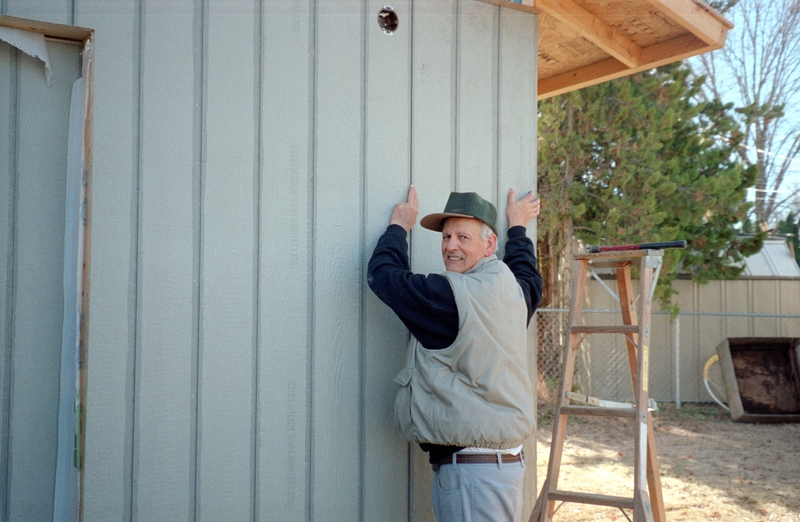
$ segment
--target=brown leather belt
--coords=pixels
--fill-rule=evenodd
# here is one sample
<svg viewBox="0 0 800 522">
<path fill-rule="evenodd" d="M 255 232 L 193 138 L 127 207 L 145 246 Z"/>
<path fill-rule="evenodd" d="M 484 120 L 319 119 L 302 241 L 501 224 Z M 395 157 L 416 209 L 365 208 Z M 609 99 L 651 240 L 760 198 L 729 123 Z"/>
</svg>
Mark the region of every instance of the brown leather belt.
<svg viewBox="0 0 800 522">
<path fill-rule="evenodd" d="M 456 453 L 455 455 L 457 464 L 498 464 L 498 453 Z M 524 458 L 524 451 L 517 454 L 499 454 L 503 463 L 512 463 L 521 462 Z M 452 457 L 442 458 L 439 462 L 432 464 L 433 470 L 437 471 L 441 465 L 453 464 Z"/>
</svg>

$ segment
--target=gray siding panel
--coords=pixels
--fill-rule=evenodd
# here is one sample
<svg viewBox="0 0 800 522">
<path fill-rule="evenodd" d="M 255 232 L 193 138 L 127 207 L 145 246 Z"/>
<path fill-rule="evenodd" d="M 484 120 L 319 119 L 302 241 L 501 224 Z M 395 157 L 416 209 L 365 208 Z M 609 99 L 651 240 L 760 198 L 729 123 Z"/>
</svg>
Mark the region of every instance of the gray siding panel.
<svg viewBox="0 0 800 522">
<path fill-rule="evenodd" d="M 361 499 L 360 473 L 361 469 L 360 404 L 362 375 L 360 370 L 362 295 L 361 286 L 364 254 L 361 249 L 363 181 L 363 69 L 364 51 L 363 30 L 364 16 L 358 4 L 336 0 L 319 0 L 316 33 L 316 57 L 314 203 L 313 328 L 312 472 L 312 517 L 339 520 L 355 520 L 359 518 Z"/>
<path fill-rule="evenodd" d="M 4 0 L 0 6 L 1 9 L 0 14 L 8 15 L 21 18 L 29 18 L 41 21 L 60 24 L 72 25 L 73 9 L 73 0 Z"/>
<path fill-rule="evenodd" d="M 375 16 L 383 7 L 385 2 L 374 0 L 367 3 L 366 125 L 365 148 L 365 208 L 364 235 L 367 239 L 362 271 L 363 278 L 367 262 L 379 237 L 387 227 L 393 206 L 406 197 L 411 179 L 410 151 L 411 135 L 411 40 L 412 32 L 411 3 L 407 1 L 392 4 L 399 18 L 399 26 L 393 35 L 386 35 L 380 30 Z M 365 294 L 364 323 L 364 344 L 362 358 L 363 387 L 362 398 L 363 475 L 362 490 L 364 499 L 363 520 L 408 520 L 408 447 L 393 422 L 394 377 L 403 365 L 408 332 L 400 321 L 364 284 L 361 291 Z"/>
<path fill-rule="evenodd" d="M 441 212 L 450 191 L 455 189 L 456 179 L 455 133 L 456 109 L 456 76 L 457 2 L 425 2 L 414 4 L 412 64 L 411 150 L 412 180 L 419 193 L 420 216 L 435 212 Z M 411 261 L 415 271 L 424 273 L 441 272 L 443 266 L 441 257 L 436 255 L 440 250 L 441 237 L 417 226 L 411 235 Z"/>
<path fill-rule="evenodd" d="M 314 23 L 312 2 L 299 0 L 291 3 L 265 3 L 262 17 L 261 106 L 261 182 L 259 236 L 260 241 L 259 276 L 259 312 L 257 470 L 257 512 L 259 520 L 306 520 L 311 497 L 310 408 L 312 393 L 310 377 L 313 329 L 311 325 L 313 248 L 312 244 L 313 190 L 313 97 L 314 80 L 313 59 Z"/>
<path fill-rule="evenodd" d="M 536 188 L 536 148 L 530 145 L 536 142 L 537 81 L 536 62 L 531 60 L 520 60 L 519 52 L 537 55 L 536 16 L 509 9 L 500 9 L 500 30 L 498 50 L 499 62 L 496 82 L 499 90 L 497 143 L 498 165 L 496 204 L 500 210 L 498 217 L 501 231 L 507 227 L 507 219 L 504 212 L 509 188 L 514 187 L 518 199 Z M 529 237 L 536 241 L 535 221 L 528 226 Z"/>
<path fill-rule="evenodd" d="M 87 407 L 84 485 L 84 521 L 131 520 L 132 461 L 134 422 L 134 361 L 136 346 L 136 325 L 139 174 L 140 26 L 137 3 L 127 0 L 104 3 L 113 17 L 81 3 L 76 15 L 78 25 L 95 28 L 93 120 L 93 153 L 91 179 L 91 260 L 89 332 L 87 371 Z"/>
<path fill-rule="evenodd" d="M 255 338 L 254 331 L 255 319 L 256 213 L 254 183 L 257 174 L 255 122 L 259 119 L 253 55 L 259 44 L 253 21 L 255 2 L 238 2 L 234 5 L 225 0 L 209 1 L 205 28 L 204 51 L 206 55 L 204 86 L 203 158 L 201 227 L 200 324 L 197 499 L 199 520 L 249 520 L 253 518 L 254 421 L 255 389 L 254 374 Z"/>
<path fill-rule="evenodd" d="M 477 192 L 490 201 L 496 202 L 497 150 L 497 85 L 497 70 L 498 22 L 500 8 L 483 2 L 465 1 L 459 4 L 459 23 L 457 39 L 457 61 L 456 166 L 457 175 L 454 190 L 465 192 Z"/>
<path fill-rule="evenodd" d="M 7 487 L 9 450 L 9 412 L 12 345 L 12 330 L 14 246 L 13 217 L 15 210 L 15 192 L 14 159 L 11 154 L 16 140 L 16 130 L 12 122 L 16 121 L 16 107 L 12 102 L 16 97 L 16 73 L 15 69 L 16 53 L 9 45 L 0 42 L 0 71 L 8 71 L 0 76 L 0 129 L 6 129 L 6 139 L 0 140 L 0 513 L 6 514 Z"/>
<path fill-rule="evenodd" d="M 144 5 L 141 111 L 141 156 L 139 228 L 137 355 L 134 430 L 134 518 L 149 520 L 184 520 L 193 518 L 195 505 L 197 317 L 198 214 L 199 144 L 196 140 L 196 108 L 202 100 L 196 98 L 196 83 L 202 76 L 202 68 L 195 63 L 196 51 L 195 4 L 188 0 L 167 3 L 150 2 Z"/>
</svg>

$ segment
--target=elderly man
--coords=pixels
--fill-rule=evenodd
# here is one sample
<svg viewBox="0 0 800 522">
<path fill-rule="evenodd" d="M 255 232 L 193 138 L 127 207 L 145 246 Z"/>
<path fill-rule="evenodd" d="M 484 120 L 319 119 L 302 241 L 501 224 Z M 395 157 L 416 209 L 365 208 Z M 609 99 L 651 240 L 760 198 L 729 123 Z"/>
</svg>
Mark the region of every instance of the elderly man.
<svg viewBox="0 0 800 522">
<path fill-rule="evenodd" d="M 495 206 L 474 193 L 451 193 L 443 213 L 427 215 L 419 223 L 425 228 L 442 233 L 442 255 L 446 271 L 442 274 L 419 275 L 409 270 L 407 235 L 417 221 L 418 206 L 417 192 L 412 184 L 407 199 L 394 207 L 388 228 L 378 242 L 368 266 L 368 282 L 374 293 L 396 313 L 412 334 L 404 367 L 395 380 L 400 386 L 395 401 L 395 419 L 405 438 L 427 451 L 434 470 L 432 493 L 434 511 L 438 521 L 515 521 L 521 518 L 524 466 L 523 443 L 535 429 L 533 386 L 528 371 L 526 327 L 541 298 L 542 279 L 537 269 L 532 241 L 526 236 L 526 224 L 540 213 L 540 203 L 531 192 L 517 202 L 513 188 L 507 196 L 508 238 L 502 263 L 494 254 L 497 247 L 497 214 Z"/>
</svg>

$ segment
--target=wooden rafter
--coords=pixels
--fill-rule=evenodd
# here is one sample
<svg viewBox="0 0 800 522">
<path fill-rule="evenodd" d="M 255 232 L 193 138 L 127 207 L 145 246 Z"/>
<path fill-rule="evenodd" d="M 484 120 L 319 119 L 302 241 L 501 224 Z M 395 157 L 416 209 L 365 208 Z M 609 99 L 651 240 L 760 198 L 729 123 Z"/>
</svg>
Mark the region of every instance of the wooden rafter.
<svg viewBox="0 0 800 522">
<path fill-rule="evenodd" d="M 729 30 L 733 27 L 731 23 L 700 0 L 606 0 L 600 3 L 589 0 L 480 0 L 492 4 L 537 14 L 539 27 L 538 57 L 539 65 L 538 98 L 542 99 L 663 65 L 723 47 Z"/>
<path fill-rule="evenodd" d="M 647 0 L 651 4 L 672 18 L 680 21 L 683 26 L 698 38 L 710 46 L 722 47 L 726 38 L 727 31 L 733 27 L 732 23 L 706 6 L 691 2 L 668 0 Z"/>
<path fill-rule="evenodd" d="M 543 99 L 643 71 L 702 53 L 705 46 L 699 45 L 696 38 L 684 36 L 671 41 L 644 49 L 642 53 L 644 65 L 634 68 L 627 68 L 617 60 L 611 58 L 584 67 L 546 78 L 540 78 L 538 84 L 538 98 Z"/>
</svg>

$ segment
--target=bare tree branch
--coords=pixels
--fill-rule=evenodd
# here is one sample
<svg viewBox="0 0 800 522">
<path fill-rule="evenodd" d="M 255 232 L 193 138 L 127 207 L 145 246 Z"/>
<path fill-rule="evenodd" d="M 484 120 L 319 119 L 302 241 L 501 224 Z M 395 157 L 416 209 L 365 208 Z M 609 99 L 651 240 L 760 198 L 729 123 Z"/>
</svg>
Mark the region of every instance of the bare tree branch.
<svg viewBox="0 0 800 522">
<path fill-rule="evenodd" d="M 788 210 L 788 205 L 798 198 L 798 187 L 788 187 L 790 196 L 781 196 L 787 192 L 781 189 L 788 178 L 799 171 L 800 149 L 800 32 L 800 0 L 741 0 L 727 3 L 720 8 L 735 24 L 724 49 L 692 59 L 690 63 L 696 74 L 708 76 L 700 98 L 707 100 L 715 98 L 734 103 L 744 138 L 739 154 L 744 161 L 756 167 L 756 193 L 766 195 L 755 200 L 756 220 L 774 223 Z"/>
</svg>

